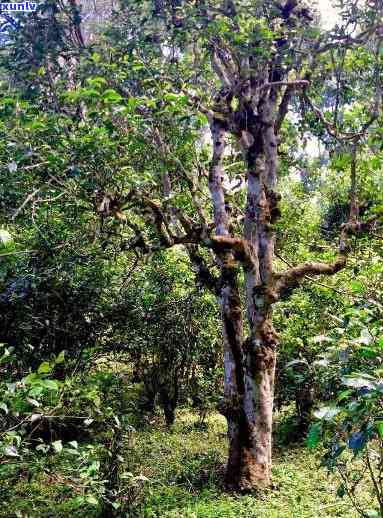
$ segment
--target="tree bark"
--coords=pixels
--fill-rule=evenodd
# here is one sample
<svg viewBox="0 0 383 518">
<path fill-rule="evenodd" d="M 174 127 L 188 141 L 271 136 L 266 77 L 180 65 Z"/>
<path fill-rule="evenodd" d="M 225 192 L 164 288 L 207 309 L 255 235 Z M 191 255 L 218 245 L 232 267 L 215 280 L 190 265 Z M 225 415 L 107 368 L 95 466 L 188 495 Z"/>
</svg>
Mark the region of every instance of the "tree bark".
<svg viewBox="0 0 383 518">
<path fill-rule="evenodd" d="M 271 228 L 272 218 L 278 199 L 273 190 L 276 179 L 277 153 L 271 108 L 267 105 L 259 108 L 262 123 L 257 122 L 248 107 L 243 108 L 247 111 L 246 119 L 250 124 L 246 131 L 247 138 L 242 138 L 246 160 L 248 188 L 243 240 L 235 240 L 229 236 L 229 226 L 222 185 L 223 167 L 227 126 L 217 119 L 211 120 L 214 151 L 209 183 L 214 208 L 217 246 L 223 246 L 219 258 L 221 269 L 221 281 L 220 302 L 223 325 L 225 382 L 224 389 L 224 400 L 221 410 L 228 420 L 229 455 L 226 474 L 226 486 L 229 490 L 244 491 L 267 486 L 271 483 L 272 421 L 277 338 L 272 325 L 272 305 L 276 299 L 272 291 L 273 279 L 272 265 L 274 250 L 274 234 Z M 247 339 L 243 337 L 243 306 L 240 295 L 239 280 L 236 259 L 240 256 L 245 275 L 246 300 L 245 304 L 249 333 Z"/>
<path fill-rule="evenodd" d="M 225 402 L 223 412 L 227 419 L 228 425 L 229 454 L 225 480 L 227 489 L 237 491 L 247 491 L 268 486 L 271 482 L 272 452 L 272 420 L 276 355 L 275 348 L 271 348 L 267 345 L 261 344 L 256 347 L 243 350 L 241 366 L 239 370 L 225 338 Z M 243 380 L 237 392 L 231 390 L 231 401 L 227 396 L 234 384 L 228 374 L 240 370 L 243 374 Z"/>
<path fill-rule="evenodd" d="M 226 416 L 228 424 L 229 455 L 226 476 L 227 489 L 244 491 L 267 486 L 271 484 L 272 448 L 272 421 L 276 356 L 278 338 L 272 324 L 272 307 L 286 289 L 298 286 L 307 274 L 334 274 L 345 265 L 344 245 L 340 246 L 340 254 L 333 263 L 307 262 L 277 274 L 273 269 L 275 237 L 274 224 L 280 215 L 279 204 L 280 196 L 276 191 L 278 168 L 277 134 L 286 115 L 289 99 L 294 88 L 308 85 L 306 80 L 285 81 L 277 60 L 270 69 L 255 67 L 248 62 L 242 63 L 241 69 L 236 69 L 235 61 L 215 47 L 212 51 L 212 66 L 220 81 L 221 87 L 208 114 L 213 144 L 213 154 L 209 177 L 209 189 L 213 207 L 215 234 L 203 242 L 215 252 L 220 272 L 219 283 L 202 275 L 201 264 L 197 264 L 200 276 L 208 287 L 214 286 L 220 302 L 223 327 L 225 384 L 221 411 Z M 232 235 L 238 222 L 231 219 L 231 208 L 226 202 L 223 186 L 225 151 L 229 135 L 236 139 L 238 146 L 242 148 L 247 180 L 247 196 L 242 236 Z M 245 293 L 241 302 L 239 267 L 244 271 Z M 239 86 L 237 75 L 245 72 L 250 76 Z M 280 96 L 282 86 L 287 86 L 281 100 Z M 243 337 L 246 317 L 247 338 Z M 233 98 L 238 102 L 233 109 Z"/>
</svg>

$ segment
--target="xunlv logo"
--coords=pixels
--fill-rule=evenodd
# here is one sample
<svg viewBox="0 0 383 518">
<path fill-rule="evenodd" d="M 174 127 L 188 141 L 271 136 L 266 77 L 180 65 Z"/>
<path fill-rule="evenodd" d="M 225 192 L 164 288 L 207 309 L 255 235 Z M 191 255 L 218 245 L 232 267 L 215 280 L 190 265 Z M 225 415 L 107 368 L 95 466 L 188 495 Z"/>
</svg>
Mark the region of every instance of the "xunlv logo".
<svg viewBox="0 0 383 518">
<path fill-rule="evenodd" d="M 28 12 L 32 12 L 36 11 L 37 7 L 37 3 L 25 2 L 22 2 L 18 3 L 0 3 L 0 11 L 17 11 Z"/>
</svg>

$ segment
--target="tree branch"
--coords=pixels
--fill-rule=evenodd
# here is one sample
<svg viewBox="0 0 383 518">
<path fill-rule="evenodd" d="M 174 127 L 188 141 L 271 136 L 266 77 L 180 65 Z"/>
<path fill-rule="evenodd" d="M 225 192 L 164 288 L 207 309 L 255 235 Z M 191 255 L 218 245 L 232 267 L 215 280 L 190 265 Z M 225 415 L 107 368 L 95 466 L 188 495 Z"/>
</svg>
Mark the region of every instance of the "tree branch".
<svg viewBox="0 0 383 518">
<path fill-rule="evenodd" d="M 299 286 L 300 282 L 309 275 L 332 275 L 340 271 L 346 264 L 346 253 L 340 253 L 336 259 L 332 263 L 328 263 L 311 261 L 305 262 L 297 266 L 290 268 L 279 274 L 276 274 L 275 290 L 278 296 L 286 289 Z"/>
<path fill-rule="evenodd" d="M 292 95 L 293 89 L 291 86 L 287 86 L 285 90 L 278 108 L 278 112 L 276 120 L 274 130 L 275 128 L 275 133 L 278 134 L 281 128 L 283 122 L 288 112 L 289 104 Z"/>
<path fill-rule="evenodd" d="M 232 252 L 235 259 L 239 261 L 245 268 L 252 269 L 257 267 L 257 264 L 255 260 L 255 251 L 253 245 L 245 239 L 238 238 L 227 236 L 213 236 L 206 240 L 205 241 L 205 245 L 217 253 L 226 252 Z"/>
</svg>

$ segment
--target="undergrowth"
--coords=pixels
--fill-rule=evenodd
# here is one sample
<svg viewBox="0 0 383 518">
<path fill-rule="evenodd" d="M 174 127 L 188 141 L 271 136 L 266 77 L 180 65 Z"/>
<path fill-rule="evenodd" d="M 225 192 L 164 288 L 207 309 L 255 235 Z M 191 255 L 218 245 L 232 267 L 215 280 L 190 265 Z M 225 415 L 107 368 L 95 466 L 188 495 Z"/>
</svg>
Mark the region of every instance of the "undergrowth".
<svg viewBox="0 0 383 518">
<path fill-rule="evenodd" d="M 208 425 L 204 431 L 197 426 L 198 416 L 186 409 L 178 412 L 176 424 L 169 430 L 157 418 L 136 431 L 134 442 L 124 436 L 124 472 L 145 481 L 129 510 L 115 514 L 121 516 L 149 518 L 227 518 L 250 517 L 285 518 L 344 517 L 354 516 L 348 501 L 334 497 L 337 482 L 328 475 L 325 470 L 318 468 L 318 458 L 304 447 L 285 448 L 275 451 L 273 474 L 274 487 L 261 495 L 234 496 L 223 492 L 223 474 L 226 451 L 225 421 L 219 414 L 213 414 L 207 418 Z M 20 470 L 11 488 L 4 481 L 0 493 L 1 507 L 0 514 L 1 518 L 58 517 L 78 516 L 95 517 L 107 516 L 95 500 L 82 498 L 81 476 L 77 481 L 69 476 L 64 456 L 56 456 L 42 464 L 32 478 Z"/>
</svg>

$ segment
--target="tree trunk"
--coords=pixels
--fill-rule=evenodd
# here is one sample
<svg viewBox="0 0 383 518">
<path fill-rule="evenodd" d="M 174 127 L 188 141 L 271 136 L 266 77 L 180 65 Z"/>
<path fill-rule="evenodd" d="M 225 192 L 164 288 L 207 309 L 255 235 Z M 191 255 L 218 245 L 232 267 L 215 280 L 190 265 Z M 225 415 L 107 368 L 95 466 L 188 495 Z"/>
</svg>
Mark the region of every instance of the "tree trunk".
<svg viewBox="0 0 383 518">
<path fill-rule="evenodd" d="M 158 391 L 158 386 L 157 379 L 152 368 L 144 373 L 143 387 L 142 392 L 140 396 L 139 406 L 142 411 L 150 413 L 154 413 L 155 407 L 155 402 Z"/>
<path fill-rule="evenodd" d="M 237 491 L 245 491 L 270 485 L 271 481 L 272 423 L 276 353 L 276 338 L 270 319 L 264 317 L 264 312 L 258 312 L 251 337 L 243 342 L 243 327 L 241 305 L 235 270 L 227 266 L 223 270 L 224 286 L 222 290 L 221 305 L 225 351 L 224 358 L 225 375 L 224 400 L 221 410 L 227 419 L 228 425 L 229 454 L 226 475 L 226 489 Z"/>
<path fill-rule="evenodd" d="M 274 292 L 273 260 L 275 239 L 272 224 L 278 214 L 277 207 L 279 198 L 273 189 L 276 182 L 277 156 L 277 146 L 274 132 L 272 99 L 261 99 L 258 108 L 259 117 L 254 116 L 253 106 L 244 101 L 243 106 L 246 128 L 240 132 L 247 169 L 247 195 L 242 254 L 242 265 L 244 269 L 246 299 L 243 307 L 240 296 L 237 256 L 233 250 L 220 254 L 221 280 L 220 304 L 223 324 L 225 384 L 222 411 L 228 422 L 229 455 L 226 474 L 226 485 L 229 490 L 244 491 L 268 486 L 271 482 L 272 444 L 272 421 L 277 339 L 272 323 L 272 306 L 278 298 Z M 212 118 L 211 123 L 214 150 L 209 182 L 213 203 L 217 236 L 222 236 L 221 243 L 230 234 L 222 184 L 223 174 L 223 160 L 226 142 L 227 127 L 219 120 Z M 244 341 L 243 332 L 244 309 L 245 307 L 249 331 L 248 337 Z"/>
<path fill-rule="evenodd" d="M 276 299 L 273 289 L 273 275 L 274 233 L 272 228 L 273 214 L 279 198 L 273 190 L 276 179 L 276 150 L 275 137 L 272 127 L 269 123 L 266 127 L 255 125 L 253 135 L 245 150 L 248 171 L 247 176 L 248 185 L 246 211 L 244 226 L 244 237 L 247 243 L 251 244 L 252 262 L 253 266 L 245 268 L 246 313 L 250 334 L 243 344 L 241 358 L 242 364 L 243 386 L 239 392 L 238 412 L 227 414 L 229 429 L 229 459 L 226 480 L 228 488 L 243 490 L 266 487 L 271 484 L 272 448 L 272 416 L 273 410 L 277 339 L 272 323 L 272 306 Z"/>
<path fill-rule="evenodd" d="M 306 436 L 310 425 L 311 419 L 311 415 L 314 404 L 314 394 L 312 386 L 311 380 L 308 380 L 300 387 L 296 395 L 296 408 L 298 419 L 298 424 L 296 436 L 297 439 L 301 439 Z"/>
<path fill-rule="evenodd" d="M 241 357 L 241 365 L 240 369 L 226 345 L 225 360 L 225 393 L 233 387 L 233 382 L 228 378 L 230 373 L 240 370 L 244 373 L 244 381 L 240 386 L 240 390 L 236 394 L 233 389 L 231 398 L 226 397 L 222 410 L 227 419 L 228 425 L 229 455 L 226 474 L 226 489 L 237 491 L 245 491 L 270 485 L 271 481 L 272 449 L 272 421 L 276 356 L 276 348 L 265 343 L 252 347 L 249 342 L 245 342 Z"/>
<path fill-rule="evenodd" d="M 178 381 L 175 377 L 173 382 L 169 381 L 163 383 L 159 390 L 161 405 L 163 409 L 166 423 L 168 427 L 174 424 L 175 418 L 175 411 L 177 406 L 178 400 Z"/>
</svg>

